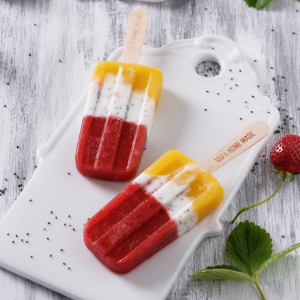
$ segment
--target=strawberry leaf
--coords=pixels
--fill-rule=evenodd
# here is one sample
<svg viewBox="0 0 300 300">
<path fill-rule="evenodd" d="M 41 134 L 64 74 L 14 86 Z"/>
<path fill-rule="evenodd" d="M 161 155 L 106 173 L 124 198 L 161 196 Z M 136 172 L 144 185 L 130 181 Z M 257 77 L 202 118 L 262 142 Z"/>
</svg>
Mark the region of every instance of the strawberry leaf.
<svg viewBox="0 0 300 300">
<path fill-rule="evenodd" d="M 198 279 L 224 279 L 243 280 L 253 282 L 253 279 L 248 275 L 242 272 L 238 269 L 232 266 L 223 265 L 219 265 L 221 266 L 209 267 L 203 270 L 197 272 L 191 275 L 191 277 Z"/>
<path fill-rule="evenodd" d="M 249 7 L 253 7 L 257 9 L 258 10 L 263 8 L 269 4 L 272 0 L 244 0 L 248 5 Z"/>
<path fill-rule="evenodd" d="M 257 278 L 260 273 L 266 268 L 270 265 L 275 262 L 282 257 L 292 251 L 300 247 L 300 243 L 298 243 L 290 247 L 279 253 L 278 253 L 267 260 L 258 268 L 254 275 Z"/>
<path fill-rule="evenodd" d="M 268 259 L 271 257 L 272 251 L 272 240 L 269 233 L 268 233 L 263 229 L 259 226 L 246 220 L 245 222 L 241 223 L 233 230 L 228 239 L 226 247 L 226 251 L 227 255 L 231 260 L 233 262 L 240 267 L 251 276 L 255 273 L 260 266 Z"/>
</svg>

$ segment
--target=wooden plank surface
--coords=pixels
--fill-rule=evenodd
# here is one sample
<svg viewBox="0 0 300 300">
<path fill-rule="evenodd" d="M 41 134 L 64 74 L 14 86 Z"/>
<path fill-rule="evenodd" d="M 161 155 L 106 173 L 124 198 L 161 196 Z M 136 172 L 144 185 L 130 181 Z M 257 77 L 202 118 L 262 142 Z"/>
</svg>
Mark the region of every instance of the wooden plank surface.
<svg viewBox="0 0 300 300">
<path fill-rule="evenodd" d="M 258 75 L 261 92 L 271 98 L 272 103 L 281 109 L 282 119 L 286 119 L 279 134 L 274 134 L 268 146 L 264 151 L 222 219 L 224 230 L 221 236 L 204 240 L 198 247 L 168 296 L 166 300 L 239 299 L 259 299 L 258 293 L 251 284 L 237 281 L 199 281 L 187 278 L 190 274 L 209 265 L 229 263 L 225 253 L 226 241 L 234 226 L 227 223 L 241 207 L 264 199 L 274 191 L 280 180 L 270 173 L 273 169 L 268 154 L 273 144 L 283 135 L 289 133 L 299 134 L 300 122 L 300 86 L 300 62 L 299 58 L 300 40 L 300 3 L 293 0 L 274 0 L 263 12 L 248 8 L 242 0 L 172 0 L 153 4 L 123 0 L 2 0 L 0 6 L 0 189 L 6 188 L 5 194 L 0 197 L 0 220 L 4 216 L 20 192 L 35 170 L 36 148 L 46 142 L 65 117 L 90 81 L 92 69 L 97 61 L 105 60 L 112 51 L 123 44 L 129 14 L 135 8 L 141 7 L 149 10 L 151 18 L 145 43 L 152 47 L 160 47 L 174 40 L 196 37 L 207 34 L 223 35 L 236 41 L 241 47 Z M 241 216 L 239 220 L 248 219 L 267 229 L 272 235 L 275 254 L 300 240 L 300 224 L 298 218 L 300 214 L 299 176 L 293 183 L 286 183 L 274 200 Z M 296 250 L 267 269 L 261 276 L 261 285 L 268 299 L 299 299 L 300 289 L 300 251 Z M 9 300 L 16 299 L 61 300 L 67 298 L 11 273 L 1 268 L 0 273 L 0 299 Z"/>
</svg>

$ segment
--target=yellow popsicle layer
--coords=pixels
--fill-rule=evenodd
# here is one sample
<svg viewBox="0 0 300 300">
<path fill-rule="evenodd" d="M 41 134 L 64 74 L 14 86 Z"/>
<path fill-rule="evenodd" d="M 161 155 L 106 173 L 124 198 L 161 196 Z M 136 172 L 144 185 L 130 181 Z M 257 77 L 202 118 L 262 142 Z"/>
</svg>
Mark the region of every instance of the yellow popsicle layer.
<svg viewBox="0 0 300 300">
<path fill-rule="evenodd" d="M 92 81 L 98 81 L 103 84 L 106 74 L 110 73 L 116 76 L 118 75 L 120 67 L 122 67 L 122 75 L 124 83 L 132 85 L 132 91 L 143 93 L 147 91 L 148 97 L 155 101 L 155 107 L 157 108 L 161 93 L 163 84 L 163 78 L 161 70 L 154 68 L 136 64 L 127 63 L 110 61 L 100 62 L 95 66 L 92 78 Z"/>
<path fill-rule="evenodd" d="M 198 222 L 214 211 L 223 200 L 224 198 L 224 192 L 222 187 L 216 178 L 211 174 L 207 172 L 197 164 L 197 162 L 183 154 L 180 151 L 172 150 L 165 153 L 148 168 L 143 172 L 152 176 L 167 176 L 168 181 L 174 181 L 178 186 L 187 185 L 187 192 L 183 195 L 191 199 L 194 212 L 198 215 Z M 182 172 L 185 166 L 186 170 Z"/>
</svg>

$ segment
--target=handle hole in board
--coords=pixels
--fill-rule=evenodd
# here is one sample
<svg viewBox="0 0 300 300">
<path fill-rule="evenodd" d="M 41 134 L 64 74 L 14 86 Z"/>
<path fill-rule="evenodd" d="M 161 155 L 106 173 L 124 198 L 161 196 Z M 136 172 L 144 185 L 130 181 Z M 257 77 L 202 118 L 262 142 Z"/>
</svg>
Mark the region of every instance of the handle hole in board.
<svg viewBox="0 0 300 300">
<path fill-rule="evenodd" d="M 211 61 L 203 61 L 197 65 L 196 68 L 196 73 L 203 77 L 208 78 L 210 78 L 215 77 L 219 75 L 221 71 L 221 66 L 217 62 Z"/>
</svg>

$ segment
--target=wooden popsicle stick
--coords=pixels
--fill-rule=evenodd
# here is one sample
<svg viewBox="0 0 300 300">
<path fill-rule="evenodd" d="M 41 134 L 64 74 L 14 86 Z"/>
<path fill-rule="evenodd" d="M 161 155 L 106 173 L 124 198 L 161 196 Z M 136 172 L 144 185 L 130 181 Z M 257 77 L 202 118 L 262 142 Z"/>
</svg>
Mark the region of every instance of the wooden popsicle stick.
<svg viewBox="0 0 300 300">
<path fill-rule="evenodd" d="M 126 35 L 123 56 L 123 62 L 128 63 L 138 63 L 138 61 L 147 30 L 150 17 L 149 12 L 143 9 L 137 9 L 132 11 L 129 17 L 128 25 Z"/>
<path fill-rule="evenodd" d="M 263 121 L 254 121 L 242 130 L 218 150 L 204 161 L 200 165 L 203 169 L 210 173 L 212 173 L 234 158 L 242 153 L 254 145 L 266 136 L 269 132 L 269 127 L 267 123 Z"/>
</svg>

